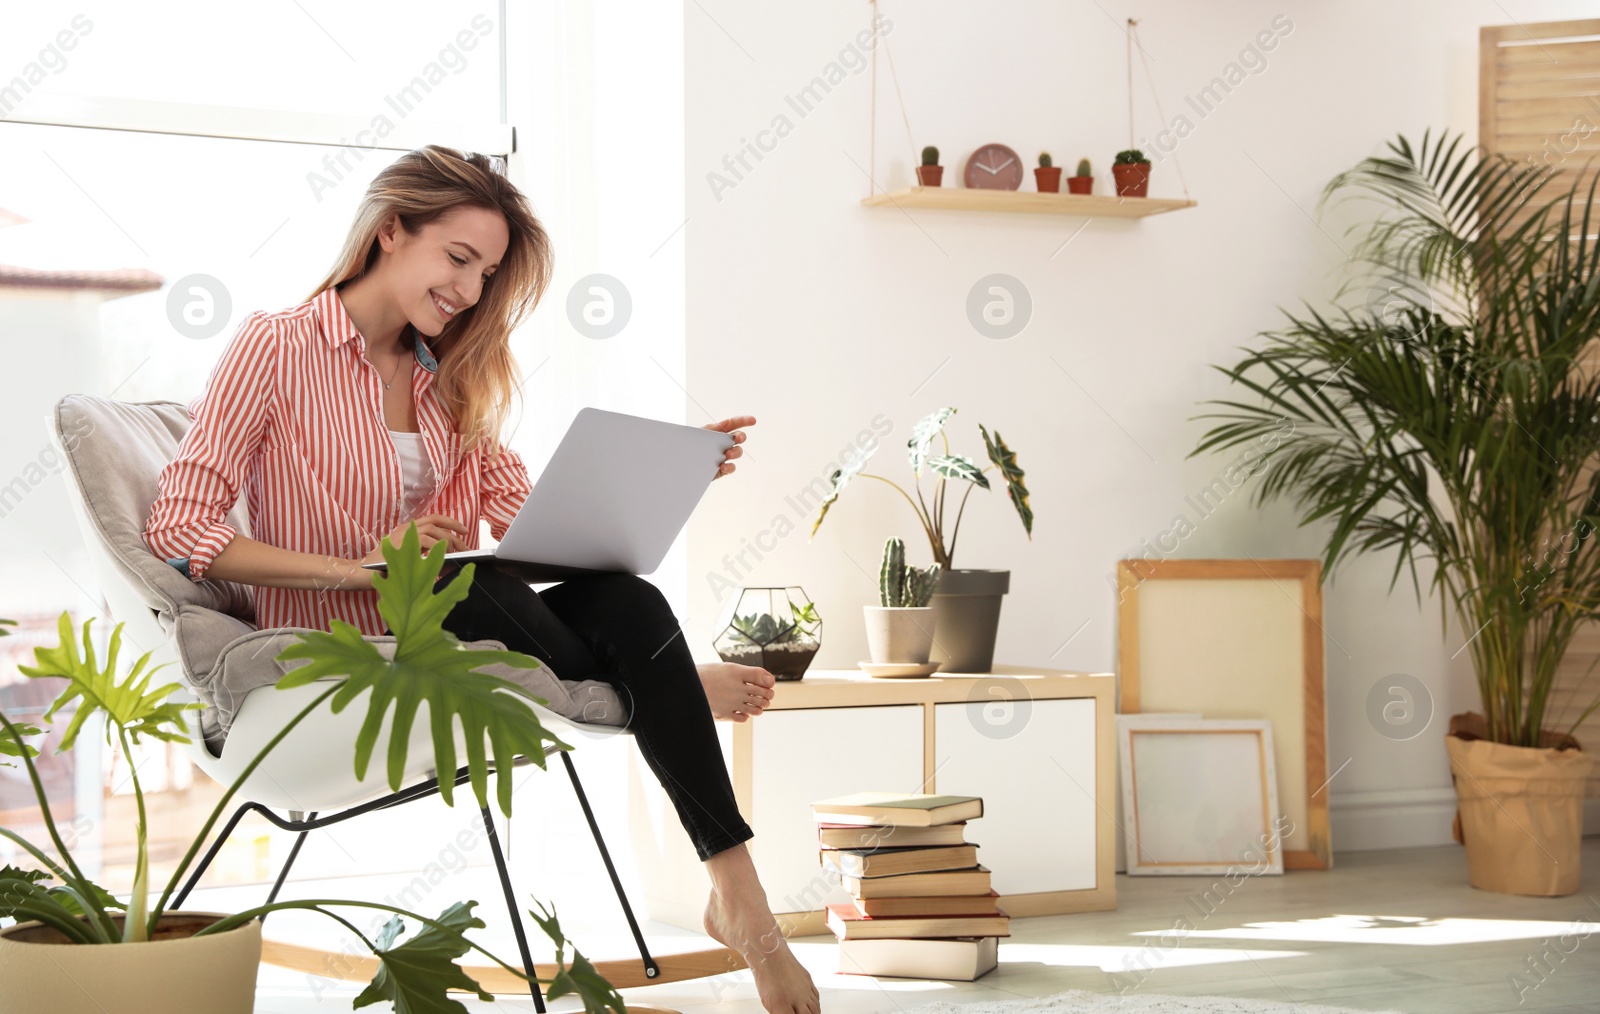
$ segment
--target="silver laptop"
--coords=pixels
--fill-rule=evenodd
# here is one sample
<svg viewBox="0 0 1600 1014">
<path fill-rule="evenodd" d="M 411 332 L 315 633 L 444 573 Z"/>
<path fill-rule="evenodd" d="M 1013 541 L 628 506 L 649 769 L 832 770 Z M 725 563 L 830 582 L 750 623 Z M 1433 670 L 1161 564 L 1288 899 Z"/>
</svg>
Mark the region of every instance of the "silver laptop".
<svg viewBox="0 0 1600 1014">
<path fill-rule="evenodd" d="M 449 552 L 445 561 L 494 560 L 498 566 L 533 583 L 558 581 L 599 572 L 620 572 L 646 576 L 657 569 L 719 469 L 735 439 L 727 433 L 588 407 L 580 410 L 496 548 Z M 385 569 L 386 563 L 365 564 L 368 569 Z"/>
</svg>

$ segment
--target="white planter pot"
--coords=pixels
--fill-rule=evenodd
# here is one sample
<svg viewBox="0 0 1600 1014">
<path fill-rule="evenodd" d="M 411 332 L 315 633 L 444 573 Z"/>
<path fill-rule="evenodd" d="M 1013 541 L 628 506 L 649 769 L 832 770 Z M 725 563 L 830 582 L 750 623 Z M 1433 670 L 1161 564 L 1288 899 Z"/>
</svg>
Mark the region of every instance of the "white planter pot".
<svg viewBox="0 0 1600 1014">
<path fill-rule="evenodd" d="M 922 607 L 897 607 L 863 606 L 870 660 L 875 663 L 927 664 L 932 650 L 936 623 L 935 610 L 932 606 Z"/>
<path fill-rule="evenodd" d="M 156 941 L 128 944 L 87 945 L 65 942 L 58 932 L 35 921 L 0 929 L 0 1014 L 170 1014 L 175 1011 L 194 1011 L 209 1014 L 250 1014 L 254 1010 L 256 981 L 261 954 L 261 924 L 258 919 L 227 932 L 195 938 L 187 935 L 224 917 L 221 913 L 181 912 L 163 914 Z M 182 934 L 164 938 L 169 930 Z"/>
</svg>

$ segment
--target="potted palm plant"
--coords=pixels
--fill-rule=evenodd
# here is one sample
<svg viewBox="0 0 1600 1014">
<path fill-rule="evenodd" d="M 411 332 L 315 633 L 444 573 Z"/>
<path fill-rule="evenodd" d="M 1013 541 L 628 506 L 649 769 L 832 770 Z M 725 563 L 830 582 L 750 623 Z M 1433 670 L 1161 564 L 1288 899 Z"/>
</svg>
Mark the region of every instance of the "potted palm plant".
<svg viewBox="0 0 1600 1014">
<path fill-rule="evenodd" d="M 1330 181 L 1322 198 L 1377 198 L 1388 210 L 1359 229 L 1357 284 L 1390 294 L 1383 305 L 1289 314 L 1287 324 L 1225 374 L 1254 393 L 1257 400 L 1214 402 L 1227 408 L 1194 453 L 1233 447 L 1293 421 L 1293 433 L 1266 462 L 1255 500 L 1293 499 L 1303 521 L 1329 520 L 1324 574 L 1343 558 L 1364 551 L 1395 551 L 1393 582 L 1408 568 L 1419 601 L 1424 560 L 1443 609 L 1451 606 L 1465 631 L 1483 712 L 1455 716 L 1445 738 L 1458 798 L 1457 838 L 1466 845 L 1470 882 L 1478 888 L 1528 895 L 1566 895 L 1579 889 L 1583 793 L 1590 762 L 1570 734 L 1600 703 L 1589 703 L 1563 728 L 1551 704 L 1555 675 L 1576 634 L 1600 617 L 1600 540 L 1595 537 L 1600 488 L 1600 382 L 1588 358 L 1600 328 L 1600 253 L 1588 217 L 1596 186 L 1555 185 L 1561 174 L 1477 151 L 1457 137 L 1425 135 L 1416 148 L 1404 137 Z"/>
<path fill-rule="evenodd" d="M 813 538 L 833 503 L 856 475 L 881 481 L 897 489 L 915 511 L 930 544 L 934 561 L 941 569 L 933 600 L 938 634 L 932 657 L 945 672 L 987 672 L 991 669 L 1002 598 L 1009 588 L 1009 570 L 953 569 L 953 558 L 965 503 L 974 488 L 993 490 L 986 472 L 996 468 L 1005 481 L 1007 494 L 1031 540 L 1033 516 L 1022 468 L 999 434 L 979 425 L 990 465 L 983 467 L 966 455 L 952 453 L 943 426 L 957 409 L 945 406 L 919 421 L 906 445 L 914 478 L 915 500 L 893 480 L 861 471 L 876 450 L 876 444 L 830 475 L 831 488 L 822 503 L 811 532 Z M 948 482 L 961 481 L 967 484 L 946 542 L 944 515 Z M 937 475 L 931 510 L 919 484 L 925 469 Z M 942 440 L 942 454 L 930 454 L 934 439 Z"/>
<path fill-rule="evenodd" d="M 934 609 L 929 603 L 934 593 L 940 569 L 938 562 L 921 569 L 906 565 L 904 541 L 898 538 L 889 538 L 885 545 L 879 578 L 880 604 L 863 606 L 869 650 L 873 662 L 888 665 L 927 666 L 933 646 L 937 620 Z"/>
<path fill-rule="evenodd" d="M 315 912 L 335 920 L 373 952 L 378 972 L 354 1005 L 391 1001 L 398 1010 L 460 1010 L 446 990 L 463 990 L 493 1000 L 455 961 L 474 949 L 524 980 L 530 976 L 473 943 L 466 934 L 486 924 L 471 912 L 477 901 L 455 902 L 435 918 L 377 902 L 317 899 L 279 901 L 232 913 L 173 911 L 166 906 L 243 781 L 302 720 L 326 704 L 337 712 L 366 695 L 367 723 L 352 751 L 357 776 L 363 778 L 381 731 L 390 733 L 386 759 L 390 788 L 399 789 L 411 724 L 421 704 L 435 717 L 434 745 L 440 771 L 456 769 L 452 724 L 458 719 L 467 734 L 471 784 L 480 806 L 488 806 L 489 760 L 523 755 L 544 767 L 546 744 L 570 750 L 543 727 L 528 701 L 545 703 L 514 683 L 475 670 L 495 662 L 537 669 L 538 659 L 514 652 L 467 649 L 440 623 L 471 586 L 472 565 L 434 594 L 446 547 L 441 540 L 424 559 L 414 524 L 400 547 L 383 542 L 388 575 L 375 577 L 380 611 L 397 635 L 394 657 L 388 660 L 353 627 L 335 618 L 329 632 L 306 632 L 277 658 L 309 660 L 278 681 L 281 689 L 326 679 L 324 690 L 277 733 L 220 799 L 160 893 L 150 881 L 145 798 L 136 768 L 131 774 L 137 809 L 135 877 L 130 898 L 119 899 L 89 880 L 54 821 L 34 759 L 37 727 L 17 725 L 0 710 L 0 753 L 22 764 L 34 788 L 49 841 L 37 844 L 2 826 L 0 834 L 27 854 L 27 868 L 0 864 L 0 919 L 12 923 L 0 930 L 0 1014 L 49 1011 L 53 1014 L 140 1014 L 181 1010 L 246 1014 L 254 1009 L 263 915 L 289 908 Z M 151 685 L 160 665 L 147 669 L 149 652 L 119 675 L 120 623 L 110 636 L 104 666 L 97 663 L 89 619 L 83 623 L 81 656 L 69 616 L 62 613 L 58 647 L 35 649 L 36 665 L 18 668 L 28 678 L 63 678 L 67 683 L 44 719 L 72 711 L 58 750 L 68 751 L 91 718 L 105 721 L 107 739 L 125 751 L 145 739 L 187 743 L 185 712 L 201 706 L 168 701 L 180 684 Z M 547 996 L 575 994 L 588 1012 L 626 1012 L 622 998 L 576 949 L 569 965 L 557 916 L 541 904 L 533 917 L 557 946 L 557 973 L 548 983 Z M 374 940 L 362 933 L 339 909 L 387 911 L 391 917 Z M 494 770 L 500 810 L 509 816 L 513 771 L 507 765 Z M 441 779 L 441 799 L 451 804 L 453 778 Z M 405 919 L 421 930 L 401 942 Z"/>
</svg>

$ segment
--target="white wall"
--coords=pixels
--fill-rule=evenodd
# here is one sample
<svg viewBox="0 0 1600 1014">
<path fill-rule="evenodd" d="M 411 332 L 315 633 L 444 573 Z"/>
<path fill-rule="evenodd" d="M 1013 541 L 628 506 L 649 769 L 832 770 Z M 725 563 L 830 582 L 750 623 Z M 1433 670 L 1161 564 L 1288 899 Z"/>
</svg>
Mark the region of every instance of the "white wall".
<svg viewBox="0 0 1600 1014">
<path fill-rule="evenodd" d="M 1088 154 L 1106 193 L 1110 157 L 1128 142 L 1124 18 L 1135 14 L 1166 116 L 1187 115 L 1193 130 L 1154 168 L 1152 195 L 1180 196 L 1176 154 L 1198 208 L 1134 222 L 1066 218 L 866 209 L 870 71 L 849 75 L 804 117 L 787 103 L 868 25 L 870 5 L 854 0 L 802 5 L 686 4 L 688 421 L 748 411 L 759 418 L 740 471 L 715 485 L 689 527 L 689 634 L 703 660 L 729 598 L 713 592 L 711 573 L 741 584 L 803 584 L 826 622 L 818 667 L 849 667 L 866 654 L 859 607 L 875 601 L 874 574 L 884 538 L 898 534 L 923 564 L 929 551 L 907 503 L 885 484 L 856 480 L 808 544 L 814 512 L 785 499 L 835 468 L 841 451 L 881 412 L 893 426 L 868 470 L 910 487 L 903 445 L 916 419 L 946 403 L 961 410 L 948 427 L 953 449 L 984 460 L 978 422 L 1002 433 L 1025 469 L 1037 520 L 1031 542 L 1002 493 L 974 494 L 962 526 L 955 566 L 1010 568 L 1013 582 L 1002 615 L 998 661 L 1100 671 L 1116 667 L 1112 567 L 1187 514 L 1197 528 L 1171 556 L 1317 557 L 1325 530 L 1298 528 L 1290 510 L 1251 508 L 1243 488 L 1203 520 L 1184 501 L 1224 469 L 1225 457 L 1185 458 L 1205 428 L 1200 400 L 1234 395 L 1214 371 L 1302 299 L 1324 303 L 1337 288 L 1350 212 L 1314 218 L 1322 184 L 1400 132 L 1417 138 L 1427 126 L 1475 132 L 1478 27 L 1592 15 L 1585 3 L 1138 4 L 887 2 L 882 7 L 915 141 L 908 141 L 880 50 L 877 165 L 882 187 L 909 185 L 912 149 L 938 144 L 949 184 L 975 146 L 1001 140 L 1029 160 L 1046 148 L 1067 168 Z M 1437 600 L 1416 601 L 1407 583 L 1387 594 L 1391 558 L 1358 560 L 1325 586 L 1330 769 L 1336 850 L 1448 841 L 1453 800 L 1442 736 L 1448 715 L 1477 705 L 1459 629 L 1441 630 Z M 1033 320 L 1011 340 L 981 338 L 965 318 L 965 296 L 977 278 L 1000 271 L 1022 280 L 1033 297 Z M 1432 694 L 1433 724 L 1411 741 L 1385 739 L 1366 719 L 1366 697 L 1375 681 L 1395 672 L 1416 675 Z M 1261 66 L 1203 118 L 1185 103 L 1278 19 L 1281 35 Z M 706 176 L 783 114 L 792 128 L 732 188 L 715 193 Z M 1136 67 L 1136 131 L 1152 155 L 1159 121 Z M 766 547 L 729 572 L 723 560 L 754 544 Z"/>
</svg>

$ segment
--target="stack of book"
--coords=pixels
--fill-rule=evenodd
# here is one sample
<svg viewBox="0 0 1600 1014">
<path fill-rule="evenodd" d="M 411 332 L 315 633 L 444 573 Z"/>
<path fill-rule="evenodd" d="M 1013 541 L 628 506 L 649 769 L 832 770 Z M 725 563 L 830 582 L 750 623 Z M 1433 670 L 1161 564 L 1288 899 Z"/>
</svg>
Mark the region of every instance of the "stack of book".
<svg viewBox="0 0 1600 1014">
<path fill-rule="evenodd" d="M 989 870 L 977 862 L 977 845 L 965 840 L 967 821 L 983 816 L 982 798 L 969 796 L 862 792 L 812 803 L 823 869 L 851 895 L 851 903 L 827 905 L 827 925 L 840 941 L 840 973 L 971 981 L 996 968 L 998 938 L 1009 935 L 1009 916 L 998 907 L 999 895 L 991 887 Z"/>
</svg>

